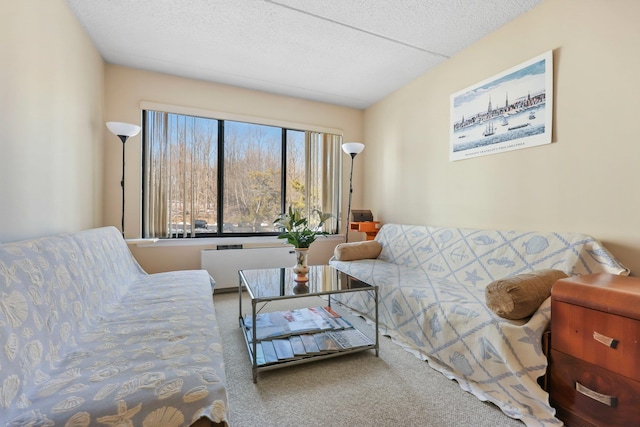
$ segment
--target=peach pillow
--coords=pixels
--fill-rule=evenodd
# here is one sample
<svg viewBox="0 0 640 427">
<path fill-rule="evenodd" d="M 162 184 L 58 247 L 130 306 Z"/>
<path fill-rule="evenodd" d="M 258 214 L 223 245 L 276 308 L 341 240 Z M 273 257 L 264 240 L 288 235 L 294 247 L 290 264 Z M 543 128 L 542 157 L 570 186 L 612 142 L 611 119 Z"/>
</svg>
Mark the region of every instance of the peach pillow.
<svg viewBox="0 0 640 427">
<path fill-rule="evenodd" d="M 531 316 L 538 308 L 542 302 L 550 296 L 552 286 L 557 280 L 568 277 L 563 271 L 547 269 L 538 271 L 531 273 L 521 274 L 509 278 L 497 280 L 488 285 L 485 289 L 486 304 L 494 313 L 503 318 L 514 320 L 522 319 Z"/>
<path fill-rule="evenodd" d="M 367 241 L 344 243 L 339 244 L 335 247 L 334 254 L 334 258 L 339 261 L 352 261 L 362 259 L 373 259 L 378 257 L 382 249 L 382 245 L 378 242 L 374 240 Z"/>
</svg>

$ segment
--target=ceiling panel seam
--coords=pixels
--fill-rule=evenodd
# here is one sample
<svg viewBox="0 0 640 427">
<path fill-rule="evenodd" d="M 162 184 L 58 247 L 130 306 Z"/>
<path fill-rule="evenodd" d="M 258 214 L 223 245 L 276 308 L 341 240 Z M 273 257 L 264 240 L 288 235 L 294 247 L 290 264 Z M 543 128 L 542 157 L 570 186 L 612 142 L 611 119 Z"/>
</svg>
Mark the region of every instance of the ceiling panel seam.
<svg viewBox="0 0 640 427">
<path fill-rule="evenodd" d="M 426 53 L 447 59 L 450 57 L 444 54 L 419 47 L 403 41 L 399 40 L 361 28 L 338 21 L 309 12 L 287 5 L 280 3 L 275 0 L 264 0 L 265 2 L 303 14 L 337 25 L 353 30 L 398 44 Z"/>
</svg>

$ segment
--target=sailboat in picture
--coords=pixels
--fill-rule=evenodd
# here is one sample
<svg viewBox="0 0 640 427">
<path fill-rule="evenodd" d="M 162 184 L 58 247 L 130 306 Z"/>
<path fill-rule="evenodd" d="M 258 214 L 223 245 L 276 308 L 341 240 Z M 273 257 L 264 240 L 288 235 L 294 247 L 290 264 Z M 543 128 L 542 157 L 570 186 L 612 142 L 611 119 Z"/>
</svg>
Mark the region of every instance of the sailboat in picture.
<svg viewBox="0 0 640 427">
<path fill-rule="evenodd" d="M 493 121 L 490 121 L 486 126 L 484 132 L 483 131 L 483 136 L 490 136 L 494 134 L 495 133 L 495 129 L 493 123 Z"/>
</svg>

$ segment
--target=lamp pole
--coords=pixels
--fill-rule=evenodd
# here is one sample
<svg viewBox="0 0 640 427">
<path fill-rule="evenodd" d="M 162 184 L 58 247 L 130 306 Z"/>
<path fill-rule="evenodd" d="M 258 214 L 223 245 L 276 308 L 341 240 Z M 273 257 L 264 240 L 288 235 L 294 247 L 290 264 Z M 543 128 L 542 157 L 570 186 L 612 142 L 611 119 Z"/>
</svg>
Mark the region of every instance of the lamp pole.
<svg viewBox="0 0 640 427">
<path fill-rule="evenodd" d="M 352 181 L 353 171 L 354 159 L 357 153 L 349 153 L 351 158 L 351 162 L 350 175 L 349 184 L 348 207 L 345 238 L 345 242 L 348 242 L 348 237 L 350 226 L 350 217 L 351 207 L 353 188 Z"/>
<path fill-rule="evenodd" d="M 125 203 L 125 144 L 128 137 L 124 135 L 118 135 L 122 142 L 122 177 L 121 181 L 122 201 L 121 225 L 122 235 L 124 236 L 124 225 Z"/>
<path fill-rule="evenodd" d="M 353 187 L 352 181 L 353 173 L 354 159 L 357 154 L 361 152 L 364 148 L 364 144 L 356 142 L 351 142 L 342 144 L 342 148 L 344 152 L 350 155 L 351 159 L 351 163 L 349 183 L 348 210 L 347 214 L 346 223 L 345 242 L 348 242 L 348 237 L 350 226 L 350 217 Z"/>
<path fill-rule="evenodd" d="M 136 135 L 140 132 L 141 128 L 136 125 L 118 122 L 107 122 L 106 125 L 109 130 L 121 140 L 122 144 L 122 177 L 121 181 L 122 195 L 122 203 L 121 226 L 122 235 L 124 236 L 125 199 L 125 144 L 128 138 Z"/>
</svg>

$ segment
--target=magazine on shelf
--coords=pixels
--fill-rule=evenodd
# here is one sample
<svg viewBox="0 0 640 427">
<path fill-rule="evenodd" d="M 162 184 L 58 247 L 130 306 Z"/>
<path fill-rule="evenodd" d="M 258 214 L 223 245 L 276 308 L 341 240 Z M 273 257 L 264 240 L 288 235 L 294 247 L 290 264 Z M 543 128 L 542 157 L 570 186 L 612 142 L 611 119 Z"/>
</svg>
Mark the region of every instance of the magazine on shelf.
<svg viewBox="0 0 640 427">
<path fill-rule="evenodd" d="M 266 364 L 274 363 L 278 361 L 278 359 L 273 343 L 270 341 L 264 341 L 261 343 L 265 361 L 265 365 Z"/>
<path fill-rule="evenodd" d="M 376 343 L 356 328 L 330 307 L 328 306 L 295 309 L 256 314 L 256 362 L 258 366 L 294 361 L 313 356 L 372 346 Z M 253 337 L 252 315 L 245 315 L 243 318 L 244 330 L 248 343 L 251 347 Z"/>
<path fill-rule="evenodd" d="M 309 356 L 374 345 L 374 341 L 357 329 L 353 328 L 320 332 L 312 334 L 304 334 L 262 341 L 257 343 L 256 348 L 258 366 L 279 362 L 284 362 L 304 358 Z"/>
<path fill-rule="evenodd" d="M 302 340 L 302 336 L 293 336 L 289 337 L 289 340 L 295 357 L 296 356 L 306 356 L 307 354 Z"/>
<path fill-rule="evenodd" d="M 285 338 L 283 339 L 275 339 L 272 341 L 277 356 L 279 361 L 290 360 L 294 359 L 294 355 L 292 347 L 290 343 L 289 339 Z"/>
<path fill-rule="evenodd" d="M 318 346 L 313 335 L 311 334 L 302 334 L 304 335 L 300 335 L 300 337 L 303 343 L 305 350 L 307 354 L 316 354 L 320 353 L 319 347 Z"/>
<path fill-rule="evenodd" d="M 328 333 L 324 332 L 320 332 L 313 335 L 316 342 L 320 351 L 324 353 L 327 352 L 334 352 L 339 350 L 342 348 L 332 338 Z"/>
<path fill-rule="evenodd" d="M 257 343 L 256 346 L 256 352 L 257 356 L 256 361 L 257 365 L 262 365 L 266 364 L 266 362 L 263 351 L 262 347 L 262 343 Z"/>
<path fill-rule="evenodd" d="M 342 317 L 336 318 L 336 320 L 339 324 L 340 323 L 342 329 L 346 329 L 353 328 L 353 325 Z"/>
<path fill-rule="evenodd" d="M 339 317 L 335 317 L 332 313 L 334 311 L 328 312 L 325 308 L 319 307 L 280 311 L 265 313 L 261 313 L 256 316 L 256 340 L 279 338 L 294 335 L 339 329 L 343 328 L 350 324 Z M 249 341 L 252 341 L 253 337 L 252 328 L 252 316 L 248 314 L 244 318 L 244 323 Z"/>
<path fill-rule="evenodd" d="M 375 343 L 370 338 L 357 329 L 351 328 L 352 329 L 347 329 L 332 331 L 326 333 L 343 349 L 347 349 L 365 346 L 373 345 Z"/>
<path fill-rule="evenodd" d="M 317 307 L 309 309 L 312 310 L 324 318 L 327 322 L 331 324 L 332 328 L 330 329 L 341 329 L 354 327 L 352 325 L 330 307 L 328 306 L 326 307 Z"/>
<path fill-rule="evenodd" d="M 331 316 L 337 318 L 341 317 L 338 313 L 333 310 L 330 306 L 326 306 L 328 307 L 323 307 L 324 310 Z"/>
</svg>

